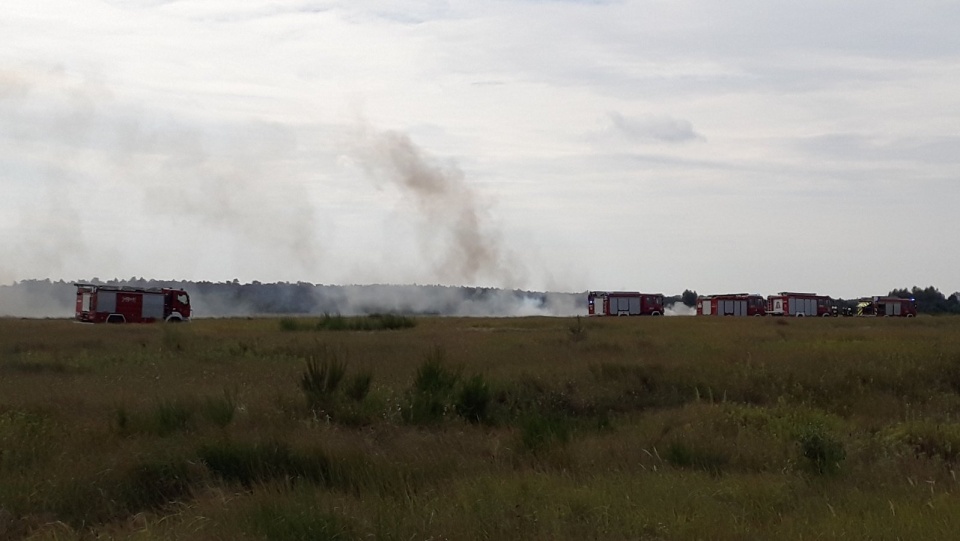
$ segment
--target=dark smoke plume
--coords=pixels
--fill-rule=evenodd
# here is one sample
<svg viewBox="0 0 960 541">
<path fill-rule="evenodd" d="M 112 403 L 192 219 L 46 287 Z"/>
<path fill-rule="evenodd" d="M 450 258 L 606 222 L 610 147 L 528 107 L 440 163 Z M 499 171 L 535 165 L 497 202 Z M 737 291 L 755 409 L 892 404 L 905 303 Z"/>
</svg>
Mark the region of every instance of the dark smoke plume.
<svg viewBox="0 0 960 541">
<path fill-rule="evenodd" d="M 516 275 L 516 263 L 501 245 L 499 237 L 488 225 L 489 219 L 478 195 L 466 181 L 464 173 L 454 164 L 444 164 L 430 158 L 405 134 L 393 131 L 376 132 L 368 129 L 363 134 L 361 143 L 356 153 L 362 167 L 375 179 L 384 179 L 400 189 L 402 195 L 426 220 L 422 241 L 424 250 L 433 252 L 431 244 L 432 237 L 439 235 L 443 254 L 434 269 L 438 279 L 447 283 L 476 284 L 482 281 L 489 281 L 503 287 L 519 286 L 520 277 Z"/>
</svg>

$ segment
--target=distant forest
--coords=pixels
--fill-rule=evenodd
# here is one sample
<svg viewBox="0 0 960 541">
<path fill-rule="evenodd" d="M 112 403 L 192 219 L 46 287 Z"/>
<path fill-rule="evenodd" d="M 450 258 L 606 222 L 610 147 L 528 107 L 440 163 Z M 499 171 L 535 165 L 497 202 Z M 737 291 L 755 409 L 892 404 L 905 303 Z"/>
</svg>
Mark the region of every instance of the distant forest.
<svg viewBox="0 0 960 541">
<path fill-rule="evenodd" d="M 586 313 L 586 293 L 544 292 L 490 288 L 431 285 L 320 285 L 303 282 L 260 283 L 256 281 L 244 284 L 236 280 L 228 282 L 197 282 L 150 280 L 141 278 L 102 280 L 94 278 L 88 283 L 149 288 L 168 287 L 181 288 L 190 292 L 196 317 L 230 317 L 260 315 L 314 315 L 331 314 L 354 315 L 389 313 L 413 315 L 476 316 L 517 316 L 534 315 L 567 316 Z M 75 309 L 75 288 L 72 282 L 44 280 L 25 280 L 9 285 L 0 285 L 0 316 L 27 317 L 72 317 Z M 916 299 L 919 312 L 930 314 L 960 314 L 960 300 L 957 293 L 946 296 L 935 287 L 892 289 L 890 296 Z M 682 294 L 664 297 L 666 306 L 687 306 L 687 310 L 667 310 L 668 314 L 690 314 L 696 303 L 697 291 L 687 289 Z M 840 305 L 852 307 L 857 299 L 836 299 Z"/>
</svg>

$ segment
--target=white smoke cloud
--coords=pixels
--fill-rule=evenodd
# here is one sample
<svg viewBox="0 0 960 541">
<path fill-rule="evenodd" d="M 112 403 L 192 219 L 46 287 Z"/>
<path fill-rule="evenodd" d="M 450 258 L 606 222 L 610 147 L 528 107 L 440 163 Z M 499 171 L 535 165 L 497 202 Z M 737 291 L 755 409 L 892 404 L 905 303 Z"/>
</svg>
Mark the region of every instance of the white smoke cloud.
<svg viewBox="0 0 960 541">
<path fill-rule="evenodd" d="M 696 308 L 688 306 L 679 301 L 665 306 L 664 311 L 664 316 L 692 316 L 696 315 Z"/>
</svg>

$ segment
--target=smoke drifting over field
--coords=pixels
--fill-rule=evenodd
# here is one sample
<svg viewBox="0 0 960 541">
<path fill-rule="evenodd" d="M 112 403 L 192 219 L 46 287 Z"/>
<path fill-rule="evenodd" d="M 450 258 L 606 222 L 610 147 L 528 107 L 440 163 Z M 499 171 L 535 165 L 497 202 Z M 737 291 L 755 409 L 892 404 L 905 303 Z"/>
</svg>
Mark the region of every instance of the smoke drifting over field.
<svg viewBox="0 0 960 541">
<path fill-rule="evenodd" d="M 189 277 L 207 274 L 206 269 L 226 263 L 232 275 L 306 277 L 318 267 L 323 246 L 317 213 L 309 197 L 310 169 L 297 169 L 297 133 L 289 126 L 255 120 L 224 120 L 217 124 L 204 124 L 194 117 L 172 115 L 162 108 L 138 103 L 114 94 L 97 78 L 61 70 L 23 67 L 0 72 L 0 154 L 10 175 L 5 180 L 17 207 L 0 204 L 0 262 L 0 283 L 31 278 L 150 270 Z M 4 146 L 17 152 L 2 152 Z"/>
<path fill-rule="evenodd" d="M 696 315 L 696 307 L 688 306 L 680 302 L 676 302 L 665 306 L 664 313 L 665 316 L 691 316 Z"/>
<path fill-rule="evenodd" d="M 496 317 L 541 316 L 570 316 L 586 313 L 585 296 L 580 294 L 461 287 L 401 285 L 369 285 L 339 286 L 302 283 L 254 284 L 134 280 L 130 281 L 111 281 L 109 285 L 126 285 L 140 287 L 181 287 L 189 292 L 196 317 L 237 317 L 241 316 L 341 314 L 350 316 L 383 313 L 418 315 Z M 22 281 L 10 286 L 0 286 L 0 317 L 73 317 L 77 290 L 70 282 Z"/>
<path fill-rule="evenodd" d="M 302 125 L 247 118 L 226 118 L 211 124 L 198 113 L 175 115 L 114 92 L 95 76 L 56 69 L 22 67 L 0 72 L 0 144 L 19 151 L 3 154 L 19 197 L 17 206 L 0 208 L 0 284 L 32 278 L 153 273 L 194 280 L 206 277 L 281 280 L 357 280 L 351 268 L 364 269 L 360 280 L 370 283 L 434 283 L 514 288 L 527 286 L 526 270 L 505 246 L 489 212 L 489 204 L 456 164 L 432 157 L 403 132 L 377 130 L 363 123 Z M 415 225 L 405 239 L 367 237 L 353 241 L 357 228 L 379 223 L 386 213 L 377 204 L 357 205 L 359 190 L 371 191 L 329 173 L 345 149 L 332 141 L 350 141 L 347 153 L 363 172 L 380 184 L 397 190 L 407 220 Z M 376 265 L 343 249 L 359 245 L 374 253 L 386 253 L 392 245 L 409 243 L 421 254 L 401 254 L 407 274 Z"/>
</svg>

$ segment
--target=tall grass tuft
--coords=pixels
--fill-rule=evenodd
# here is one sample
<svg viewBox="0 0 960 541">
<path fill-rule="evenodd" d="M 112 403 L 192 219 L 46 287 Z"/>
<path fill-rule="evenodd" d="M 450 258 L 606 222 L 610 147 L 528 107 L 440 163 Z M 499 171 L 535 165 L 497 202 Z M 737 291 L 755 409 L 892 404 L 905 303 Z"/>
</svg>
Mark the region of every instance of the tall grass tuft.
<svg viewBox="0 0 960 541">
<path fill-rule="evenodd" d="M 217 397 L 208 397 L 204 399 L 201 405 L 201 412 L 204 418 L 218 427 L 223 428 L 230 424 L 233 420 L 237 409 L 236 398 L 232 392 L 225 390 L 221 396 Z"/>
<path fill-rule="evenodd" d="M 445 352 L 439 348 L 435 348 L 429 353 L 424 361 L 419 366 L 412 386 L 408 393 L 408 402 L 402 409 L 401 414 L 404 421 L 413 424 L 427 424 L 439 422 L 445 417 L 451 405 L 452 395 L 460 376 L 460 372 L 447 367 L 445 363 Z"/>
<path fill-rule="evenodd" d="M 318 408 L 329 407 L 330 403 L 346 372 L 346 361 L 341 359 L 339 354 L 334 350 L 328 348 L 324 350 L 323 358 L 319 359 L 311 357 L 306 363 L 306 368 L 301 376 L 300 383 L 301 389 L 304 393 L 311 408 Z"/>
<path fill-rule="evenodd" d="M 322 359 L 311 358 L 307 361 L 306 368 L 300 379 L 300 387 L 306 398 L 306 406 L 315 420 L 322 420 L 350 426 L 367 426 L 382 415 L 383 409 L 375 410 L 383 404 L 375 404 L 376 400 L 368 400 L 373 376 L 371 372 L 362 372 L 347 378 L 347 362 L 334 350 L 326 349 Z"/>
<path fill-rule="evenodd" d="M 453 389 L 460 377 L 459 371 L 448 368 L 445 363 L 445 351 L 438 347 L 430 351 L 417 370 L 413 387 L 416 392 L 429 394 L 440 395 L 448 392 Z"/>
<path fill-rule="evenodd" d="M 521 442 L 526 449 L 535 452 L 539 452 L 557 444 L 565 444 L 569 442 L 572 434 L 572 422 L 569 418 L 558 415 L 544 414 L 533 412 L 521 419 Z"/>
<path fill-rule="evenodd" d="M 455 407 L 458 414 L 471 423 L 486 423 L 490 421 L 489 412 L 489 408 L 492 397 L 490 387 L 482 375 L 477 374 L 468 380 L 463 384 L 457 397 Z"/>
<path fill-rule="evenodd" d="M 583 341 L 586 337 L 586 329 L 582 323 L 581 316 L 577 314 L 576 318 L 575 323 L 569 327 L 570 339 L 574 342 L 579 342 Z"/>
<path fill-rule="evenodd" d="M 346 386 L 345 393 L 351 399 L 356 402 L 362 402 L 368 394 L 371 386 L 373 375 L 369 372 L 363 372 L 354 375 L 350 378 Z"/>
<path fill-rule="evenodd" d="M 145 461 L 133 465 L 124 476 L 117 499 L 122 502 L 125 508 L 134 511 L 156 508 L 188 497 L 191 490 L 203 477 L 195 470 L 185 458 L 171 458 L 159 460 Z"/>
<path fill-rule="evenodd" d="M 35 412 L 19 410 L 0 411 L 0 473 L 7 471 L 17 471 L 29 468 L 46 459 L 52 450 L 49 443 L 56 433 L 56 428 L 53 422 L 46 415 Z"/>
<path fill-rule="evenodd" d="M 408 329 L 416 326 L 416 319 L 407 316 L 391 314 L 374 314 L 363 316 L 346 317 L 339 314 L 332 315 L 324 314 L 320 319 L 311 323 L 312 320 L 292 318 L 281 318 L 278 325 L 282 331 L 374 331 Z"/>
<path fill-rule="evenodd" d="M 947 462 L 957 462 L 960 457 L 960 423 L 946 423 L 927 420 L 920 420 L 897 424 L 886 431 L 886 439 L 898 443 L 905 444 L 914 450 L 916 454 L 929 457 L 938 457 Z"/>
<path fill-rule="evenodd" d="M 317 450 L 307 453 L 296 453 L 285 442 L 249 443 L 241 443 L 222 441 L 204 445 L 200 447 L 197 454 L 206 467 L 218 477 L 230 482 L 237 482 L 246 487 L 276 479 L 301 480 L 320 485 L 328 484 L 332 481 L 331 470 L 331 461 L 325 453 Z"/>
<path fill-rule="evenodd" d="M 715 475 L 721 474 L 725 466 L 729 463 L 730 459 L 725 453 L 700 445 L 693 445 L 680 441 L 675 441 L 668 446 L 664 456 L 665 461 L 676 467 L 702 470 Z"/>
<path fill-rule="evenodd" d="M 186 400 L 179 399 L 177 400 L 162 400 L 156 404 L 146 420 L 146 429 L 161 437 L 190 428 L 196 408 L 194 404 Z"/>
</svg>

